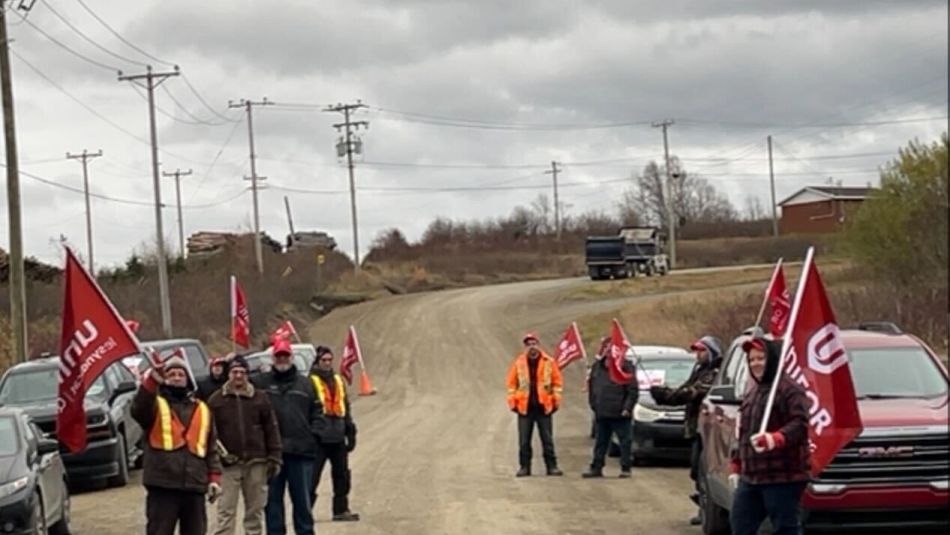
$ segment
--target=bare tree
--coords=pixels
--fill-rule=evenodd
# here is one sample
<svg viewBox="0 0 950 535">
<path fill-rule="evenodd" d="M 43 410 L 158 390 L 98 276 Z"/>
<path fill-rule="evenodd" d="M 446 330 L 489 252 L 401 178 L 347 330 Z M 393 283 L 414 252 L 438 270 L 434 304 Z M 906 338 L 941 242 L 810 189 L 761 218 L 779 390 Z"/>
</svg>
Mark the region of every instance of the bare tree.
<svg viewBox="0 0 950 535">
<path fill-rule="evenodd" d="M 672 180 L 673 209 L 677 226 L 685 223 L 733 221 L 737 218 L 736 211 L 728 199 L 703 177 L 688 172 L 677 157 L 673 156 L 670 161 Z M 625 198 L 630 200 L 645 220 L 655 225 L 666 226 L 668 222 L 666 196 L 666 168 L 651 160 L 644 168 L 641 174 L 635 178 L 636 183 L 635 192 Z"/>
<path fill-rule="evenodd" d="M 759 197 L 754 195 L 748 195 L 745 199 L 745 219 L 751 221 L 756 221 L 764 219 L 766 216 L 764 208 Z"/>
</svg>

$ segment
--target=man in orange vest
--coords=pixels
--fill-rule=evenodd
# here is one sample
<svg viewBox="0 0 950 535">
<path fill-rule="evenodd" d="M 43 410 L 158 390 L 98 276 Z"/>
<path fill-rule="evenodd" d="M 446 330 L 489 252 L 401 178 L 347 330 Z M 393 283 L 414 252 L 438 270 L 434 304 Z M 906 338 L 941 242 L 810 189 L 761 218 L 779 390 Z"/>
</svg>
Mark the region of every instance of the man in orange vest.
<svg viewBox="0 0 950 535">
<path fill-rule="evenodd" d="M 147 490 L 146 509 L 146 535 L 173 535 L 177 524 L 180 535 L 205 535 L 207 527 L 205 495 L 213 502 L 220 494 L 221 467 L 215 445 L 217 440 L 211 411 L 203 402 L 195 398 L 186 363 L 179 352 L 175 352 L 164 363 L 158 362 L 146 373 L 141 385 L 132 402 L 131 414 L 147 434 L 144 455 L 143 484 Z"/>
<path fill-rule="evenodd" d="M 530 476 L 532 453 L 531 441 L 534 427 L 537 426 L 542 444 L 543 454 L 548 476 L 560 476 L 564 473 L 558 468 L 553 439 L 553 414 L 560 408 L 562 389 L 562 379 L 560 371 L 553 358 L 546 354 L 540 349 L 537 334 L 529 333 L 523 337 L 525 351 L 518 355 L 510 368 L 507 379 L 509 409 L 518 414 L 519 448 L 520 468 L 516 477 Z"/>
<path fill-rule="evenodd" d="M 351 474 L 348 464 L 348 454 L 355 449 L 357 429 L 353 420 L 343 378 L 333 371 L 333 354 L 329 347 L 321 346 L 316 349 L 316 358 L 311 369 L 310 379 L 322 407 L 322 417 L 320 425 L 316 430 L 318 442 L 311 496 L 311 503 L 316 503 L 316 492 L 325 463 L 330 461 L 333 492 L 332 509 L 332 521 L 358 521 L 361 516 L 349 510 L 349 494 L 351 487 Z"/>
</svg>

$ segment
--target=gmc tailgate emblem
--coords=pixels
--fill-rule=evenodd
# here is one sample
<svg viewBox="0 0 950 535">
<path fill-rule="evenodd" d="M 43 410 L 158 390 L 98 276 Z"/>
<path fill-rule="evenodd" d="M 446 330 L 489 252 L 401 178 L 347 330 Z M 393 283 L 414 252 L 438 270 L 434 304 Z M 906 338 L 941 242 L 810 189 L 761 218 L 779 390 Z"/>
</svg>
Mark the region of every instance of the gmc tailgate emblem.
<svg viewBox="0 0 950 535">
<path fill-rule="evenodd" d="M 864 447 L 858 449 L 858 455 L 862 458 L 889 458 L 914 457 L 914 446 L 881 446 L 879 447 Z"/>
</svg>

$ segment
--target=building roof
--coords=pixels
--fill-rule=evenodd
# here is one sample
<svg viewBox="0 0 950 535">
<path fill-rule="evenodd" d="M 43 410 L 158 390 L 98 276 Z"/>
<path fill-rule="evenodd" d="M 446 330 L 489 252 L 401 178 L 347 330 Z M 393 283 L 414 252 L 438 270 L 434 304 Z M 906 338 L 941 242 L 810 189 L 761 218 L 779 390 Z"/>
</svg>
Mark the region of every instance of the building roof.
<svg viewBox="0 0 950 535">
<path fill-rule="evenodd" d="M 807 202 L 811 202 L 833 200 L 864 200 L 870 193 L 876 189 L 872 187 L 845 187 L 823 186 L 808 186 L 798 191 L 792 195 L 778 203 L 779 206 L 794 204 L 803 204 Z"/>
</svg>

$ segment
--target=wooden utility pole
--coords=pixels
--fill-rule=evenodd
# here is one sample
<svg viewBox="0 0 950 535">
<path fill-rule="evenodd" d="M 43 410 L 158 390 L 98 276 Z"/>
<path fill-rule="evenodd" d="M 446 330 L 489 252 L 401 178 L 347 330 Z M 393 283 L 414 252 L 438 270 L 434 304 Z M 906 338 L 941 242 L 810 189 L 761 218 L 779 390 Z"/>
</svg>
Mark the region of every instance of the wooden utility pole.
<svg viewBox="0 0 950 535">
<path fill-rule="evenodd" d="M 288 247 L 292 246 L 295 239 L 295 233 L 290 205 L 288 196 L 284 196 L 284 200 L 288 223 L 290 235 L 290 239 L 288 241 Z"/>
<path fill-rule="evenodd" d="M 155 109 L 154 90 L 163 82 L 169 78 L 181 74 L 176 66 L 174 72 L 155 73 L 149 65 L 145 74 L 133 75 L 123 75 L 120 71 L 118 81 L 129 81 L 135 83 L 147 90 L 148 96 L 151 148 L 153 186 L 154 194 L 154 206 L 156 225 L 157 270 L 158 268 L 161 313 L 163 334 L 168 338 L 172 338 L 172 324 L 170 304 L 170 294 L 164 238 L 162 215 L 162 207 L 158 152 L 157 130 L 155 116 Z M 139 82 L 144 80 L 144 84 Z"/>
<path fill-rule="evenodd" d="M 769 170 L 771 194 L 771 204 L 772 218 L 773 236 L 777 237 L 779 234 L 779 230 L 777 214 L 777 209 L 775 189 L 775 183 L 773 167 L 772 135 L 767 136 L 768 147 L 769 165 Z"/>
<path fill-rule="evenodd" d="M 14 111 L 14 102 L 9 55 L 9 43 L 6 21 L 6 2 L 0 0 L 0 91 L 2 98 L 7 176 L 7 191 L 9 219 L 9 231 L 8 280 L 10 297 L 12 334 L 14 355 L 13 361 L 25 361 L 28 357 L 25 275 L 22 234 L 18 160 Z M 22 7 L 28 12 L 32 4 Z"/>
<path fill-rule="evenodd" d="M 83 172 L 83 184 L 85 201 L 86 217 L 86 223 L 88 254 L 88 268 L 91 276 L 95 277 L 94 262 L 94 253 L 92 227 L 91 208 L 91 204 L 89 190 L 88 169 L 88 161 L 103 155 L 101 148 L 95 153 L 89 153 L 85 148 L 82 153 L 74 155 L 67 152 L 66 159 L 75 159 L 81 161 Z"/>
<path fill-rule="evenodd" d="M 245 108 L 247 118 L 250 158 L 251 176 L 244 179 L 251 181 L 254 225 L 254 239 L 256 263 L 259 275 L 263 275 L 263 259 L 260 228 L 259 209 L 258 192 L 260 188 L 258 182 L 267 179 L 257 175 L 256 166 L 256 157 L 254 141 L 252 110 L 253 106 L 264 106 L 274 104 L 265 98 L 258 103 L 243 99 L 237 103 L 229 101 L 229 108 Z"/>
<path fill-rule="evenodd" d="M 358 100 L 355 104 L 337 104 L 333 106 L 329 106 L 323 111 L 343 113 L 345 122 L 332 125 L 338 131 L 342 131 L 345 135 L 338 141 L 337 148 L 338 156 L 346 156 L 349 176 L 352 227 L 354 254 L 354 272 L 360 272 L 360 263 L 358 229 L 356 198 L 356 190 L 354 172 L 353 153 L 360 154 L 362 150 L 362 142 L 352 131 L 358 131 L 360 127 L 368 128 L 369 124 L 366 120 L 356 121 L 351 121 L 351 114 L 362 107 L 366 109 L 367 105 Z"/>
<path fill-rule="evenodd" d="M 556 240 L 560 242 L 562 231 L 561 226 L 558 184 L 558 174 L 563 169 L 559 169 L 557 161 L 551 161 L 551 171 L 545 171 L 545 174 L 551 174 L 553 178 L 554 213 L 556 236 Z"/>
<path fill-rule="evenodd" d="M 667 128 L 675 123 L 671 118 L 663 121 L 653 123 L 652 126 L 662 128 L 664 148 L 666 175 L 666 206 L 670 248 L 670 269 L 675 268 L 677 256 L 676 253 L 676 219 L 675 210 L 673 177 L 670 165 L 670 160 Z"/>
<path fill-rule="evenodd" d="M 176 190 L 177 213 L 180 249 L 180 256 L 183 260 L 186 256 L 186 252 L 183 225 L 182 205 L 181 201 L 180 182 L 181 177 L 192 175 L 192 170 L 182 171 L 177 168 L 175 172 L 163 172 L 163 176 L 168 177 L 174 177 Z"/>
</svg>

